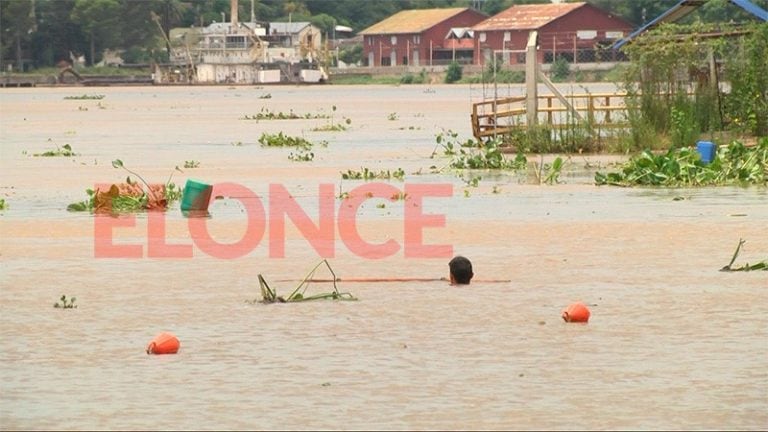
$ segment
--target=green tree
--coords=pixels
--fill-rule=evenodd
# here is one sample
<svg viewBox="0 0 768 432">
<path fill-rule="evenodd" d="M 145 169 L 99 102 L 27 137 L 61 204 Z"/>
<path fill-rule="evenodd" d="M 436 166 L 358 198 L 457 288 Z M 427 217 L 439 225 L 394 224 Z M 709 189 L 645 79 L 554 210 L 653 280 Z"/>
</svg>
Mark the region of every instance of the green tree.
<svg viewBox="0 0 768 432">
<path fill-rule="evenodd" d="M 327 36 L 325 37 L 332 37 L 337 21 L 334 17 L 324 13 L 323 13 L 310 17 L 309 22 L 319 28 L 320 28 L 321 32 Z"/>
<path fill-rule="evenodd" d="M 114 41 L 118 39 L 120 35 L 116 34 L 115 30 L 120 28 L 119 24 L 121 19 L 120 13 L 121 9 L 120 4 L 117 0 L 77 0 L 71 14 L 72 21 L 80 25 L 89 38 L 90 44 L 90 56 L 89 60 L 91 65 L 96 62 L 96 45 L 98 40 L 99 49 L 111 48 L 115 45 Z"/>
<path fill-rule="evenodd" d="M 34 2 L 27 0 L 19 0 L 11 2 L 0 2 L 0 13 L 2 33 L 2 48 L 3 58 L 5 58 L 7 53 L 14 53 L 15 61 L 15 69 L 22 70 L 24 58 L 30 58 L 32 53 L 30 45 L 32 33 L 37 30 L 36 25 Z M 25 47 L 28 51 L 25 55 Z"/>
<path fill-rule="evenodd" d="M 362 61 L 363 57 L 363 48 L 361 44 L 357 44 L 345 47 L 339 51 L 339 60 L 340 60 L 347 64 L 357 64 Z"/>
</svg>

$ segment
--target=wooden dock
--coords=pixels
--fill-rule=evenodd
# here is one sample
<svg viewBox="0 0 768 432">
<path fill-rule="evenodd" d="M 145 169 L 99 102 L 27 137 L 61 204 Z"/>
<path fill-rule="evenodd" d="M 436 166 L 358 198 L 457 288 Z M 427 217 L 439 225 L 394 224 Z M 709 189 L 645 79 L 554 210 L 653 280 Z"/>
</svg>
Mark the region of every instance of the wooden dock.
<svg viewBox="0 0 768 432">
<path fill-rule="evenodd" d="M 588 93 L 561 95 L 567 100 L 568 104 L 564 103 L 558 95 L 537 95 L 536 114 L 537 124 L 555 128 L 560 128 L 582 122 L 586 122 L 590 125 L 602 127 L 625 127 L 626 100 L 627 94 L 623 92 L 615 93 Z M 528 105 L 526 96 L 514 96 L 474 103 L 472 107 L 471 119 L 474 136 L 479 140 L 510 133 L 528 127 Z"/>
</svg>

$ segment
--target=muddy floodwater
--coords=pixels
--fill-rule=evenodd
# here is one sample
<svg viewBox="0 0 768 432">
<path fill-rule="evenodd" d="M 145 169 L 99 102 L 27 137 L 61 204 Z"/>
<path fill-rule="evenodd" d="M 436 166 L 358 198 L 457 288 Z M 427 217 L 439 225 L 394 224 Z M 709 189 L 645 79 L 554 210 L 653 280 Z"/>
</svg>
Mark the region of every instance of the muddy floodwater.
<svg viewBox="0 0 768 432">
<path fill-rule="evenodd" d="M 433 173 L 449 164 L 434 136 L 446 129 L 470 138 L 470 104 L 482 97 L 482 87 L 438 86 L 111 87 L 4 89 L 0 92 L 0 195 L 9 207 L 0 212 L 0 429 L 768 429 L 768 271 L 722 273 L 740 239 L 748 240 L 735 265 L 768 259 L 768 192 L 764 187 L 675 189 L 596 187 L 593 173 L 615 169 L 613 157 L 571 156 L 557 185 L 538 185 L 534 176 L 481 172 L 476 188 L 449 170 Z M 87 198 L 85 190 L 99 183 L 122 182 L 129 173 L 111 166 L 115 158 L 153 184 L 194 179 L 211 184 L 233 183 L 242 190 L 212 201 L 204 227 L 216 247 L 201 246 L 176 202 L 162 217 L 110 218 L 66 211 L 67 205 Z M 359 297 L 357 302 L 318 301 L 293 304 L 247 304 L 259 296 L 258 274 L 286 296 L 321 258 L 311 227 L 319 224 L 320 208 L 333 225 L 330 263 L 342 290 Z M 368 199 L 342 223 L 350 201 L 335 197 L 365 184 L 359 180 L 342 180 L 341 172 L 366 169 L 404 171 L 404 180 L 383 181 L 398 192 L 421 184 L 429 193 L 448 190 L 448 195 L 401 200 Z M 438 278 L 447 277 L 449 256 L 431 258 L 411 247 L 418 243 L 443 246 L 472 260 L 477 282 L 456 288 Z M 312 161 L 291 161 L 295 149 L 261 147 L 260 134 L 281 132 L 315 142 Z M 133 247 L 134 257 L 97 257 L 95 229 L 107 222 L 113 245 Z M 144 348 L 160 331 L 172 331 L 182 343 L 177 355 L 148 356 Z M 582 300 L 593 313 L 587 325 L 563 323 L 561 309 Z M 263 110 L 330 117 L 294 120 L 247 120 Z M 271 207 L 305 212 L 304 233 L 288 218 L 269 217 Z M 153 257 L 149 245 L 174 245 L 192 257 Z M 425 282 L 342 282 L 346 278 L 435 278 Z M 78 154 L 72 157 L 34 157 L 67 144 Z M 247 233 L 261 234 L 253 244 L 225 257 Z M 53 308 L 60 296 L 76 297 L 77 310 Z M 412 214 L 427 215 L 420 230 L 404 232 Z M 354 228 L 369 250 L 341 235 L 342 226 Z M 349 127 L 345 132 L 317 132 L 312 128 L 339 123 Z M 314 283 L 307 293 L 328 292 L 330 284 Z M 378 259 L 370 252 L 391 245 Z"/>
</svg>

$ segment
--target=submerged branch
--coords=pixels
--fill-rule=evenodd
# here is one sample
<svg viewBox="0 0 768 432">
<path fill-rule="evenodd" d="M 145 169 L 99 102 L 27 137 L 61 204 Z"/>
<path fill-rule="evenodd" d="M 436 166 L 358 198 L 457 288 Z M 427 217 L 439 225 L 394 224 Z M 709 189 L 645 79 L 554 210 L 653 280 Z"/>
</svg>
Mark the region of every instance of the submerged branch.
<svg viewBox="0 0 768 432">
<path fill-rule="evenodd" d="M 759 270 L 768 271 L 768 259 L 751 265 L 748 263 L 740 267 L 734 268 L 732 266 L 739 254 L 742 246 L 746 243 L 746 240 L 740 239 L 736 249 L 729 264 L 719 270 L 724 272 L 741 271 L 746 271 Z"/>
<path fill-rule="evenodd" d="M 258 276 L 262 297 L 261 303 L 282 303 L 306 301 L 324 299 L 342 300 L 353 301 L 358 300 L 351 293 L 345 292 L 339 292 L 336 282 L 338 278 L 328 262 L 324 259 L 312 268 L 289 296 L 286 298 L 277 295 L 277 292 L 271 288 L 260 273 Z M 325 264 L 332 276 L 333 286 L 333 291 L 328 293 L 322 293 L 306 296 L 305 293 L 311 282 L 315 281 L 313 277 L 318 268 Z M 255 299 L 254 301 L 248 303 L 256 303 Z"/>
</svg>

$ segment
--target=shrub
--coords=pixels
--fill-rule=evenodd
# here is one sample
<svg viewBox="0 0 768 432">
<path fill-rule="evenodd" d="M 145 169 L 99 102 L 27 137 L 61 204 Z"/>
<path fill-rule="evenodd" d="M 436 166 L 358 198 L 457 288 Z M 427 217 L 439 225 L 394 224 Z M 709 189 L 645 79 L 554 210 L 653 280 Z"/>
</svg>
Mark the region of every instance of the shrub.
<svg viewBox="0 0 768 432">
<path fill-rule="evenodd" d="M 453 83 L 461 80 L 463 71 L 462 67 L 458 63 L 454 61 L 448 67 L 446 73 L 445 79 L 445 83 Z"/>
<path fill-rule="evenodd" d="M 562 57 L 558 57 L 552 64 L 551 75 L 554 81 L 563 81 L 569 77 L 570 71 L 570 65 L 567 60 Z"/>
</svg>

